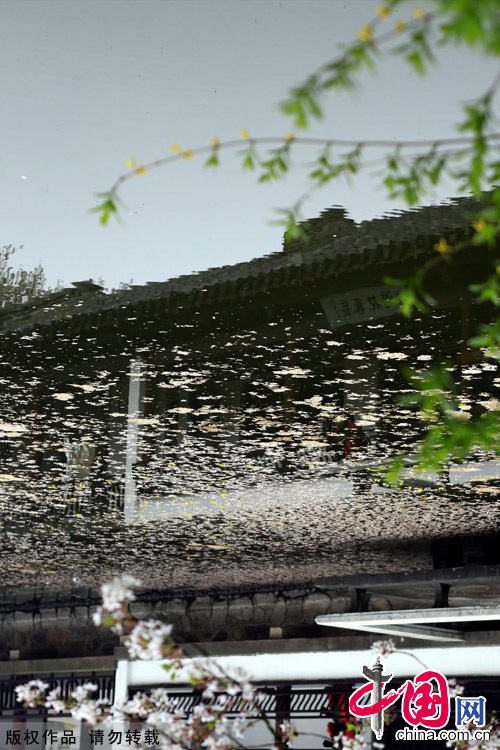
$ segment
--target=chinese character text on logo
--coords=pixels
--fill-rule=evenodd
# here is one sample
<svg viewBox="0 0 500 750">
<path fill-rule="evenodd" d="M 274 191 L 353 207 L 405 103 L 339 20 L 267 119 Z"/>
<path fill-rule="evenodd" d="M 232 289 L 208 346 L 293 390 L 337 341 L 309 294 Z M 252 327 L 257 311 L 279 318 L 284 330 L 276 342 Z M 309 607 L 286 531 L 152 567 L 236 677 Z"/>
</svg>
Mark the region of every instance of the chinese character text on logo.
<svg viewBox="0 0 500 750">
<path fill-rule="evenodd" d="M 457 697 L 455 698 L 456 704 L 456 722 L 457 728 L 472 721 L 476 727 L 483 727 L 485 724 L 485 704 L 486 700 L 483 696 L 475 697 Z"/>
<path fill-rule="evenodd" d="M 383 728 L 383 711 L 394 703 L 402 696 L 402 716 L 407 723 L 415 727 L 420 726 L 431 729 L 441 729 L 448 723 L 450 715 L 450 705 L 448 685 L 446 678 L 439 672 L 431 670 L 427 670 L 419 674 L 413 680 L 408 680 L 397 690 L 393 690 L 384 695 L 383 683 L 392 680 L 392 675 L 383 675 L 379 658 L 371 670 L 366 667 L 363 668 L 363 675 L 370 681 L 358 689 L 350 695 L 349 706 L 350 712 L 355 716 L 362 718 L 372 716 L 372 727 L 378 739 L 382 738 Z M 361 701 L 369 693 L 372 697 L 371 703 L 367 705 L 360 705 Z"/>
</svg>

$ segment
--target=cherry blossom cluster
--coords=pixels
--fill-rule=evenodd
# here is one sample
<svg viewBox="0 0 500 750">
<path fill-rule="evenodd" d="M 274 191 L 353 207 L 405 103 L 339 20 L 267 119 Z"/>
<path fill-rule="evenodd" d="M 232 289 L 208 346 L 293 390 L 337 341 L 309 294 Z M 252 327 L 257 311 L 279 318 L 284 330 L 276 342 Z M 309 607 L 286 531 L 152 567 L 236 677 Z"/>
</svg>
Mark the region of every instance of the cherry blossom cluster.
<svg viewBox="0 0 500 750">
<path fill-rule="evenodd" d="M 24 703 L 28 707 L 43 706 L 58 713 L 69 711 L 74 719 L 84 721 L 93 727 L 101 723 L 112 723 L 112 707 L 108 699 L 93 699 L 89 695 L 97 690 L 98 686 L 92 683 L 86 683 L 75 688 L 72 692 L 69 700 L 61 700 L 60 695 L 60 688 L 57 687 L 48 692 L 49 685 L 41 680 L 33 680 L 24 685 L 17 686 L 15 690 L 18 702 Z"/>
<path fill-rule="evenodd" d="M 464 685 L 458 683 L 456 679 L 450 678 L 448 681 L 449 696 L 452 698 L 463 695 L 464 691 Z"/>
<path fill-rule="evenodd" d="M 15 687 L 18 702 L 22 702 L 28 707 L 33 708 L 40 704 L 40 696 L 45 695 L 45 691 L 48 689 L 49 685 L 40 680 L 32 680 L 26 684 Z"/>
<path fill-rule="evenodd" d="M 396 646 L 393 640 L 389 638 L 390 639 L 384 640 L 380 640 L 375 642 L 371 644 L 371 650 L 375 655 L 380 656 L 388 656 L 396 651 Z"/>
<path fill-rule="evenodd" d="M 210 659 L 192 659 L 187 667 L 180 647 L 172 639 L 172 626 L 158 621 L 137 621 L 130 612 L 128 605 L 136 599 L 132 587 L 140 585 L 140 581 L 130 576 L 115 579 L 101 588 L 102 602 L 93 617 L 94 624 L 107 626 L 115 633 L 126 636 L 124 642 L 131 659 L 165 660 L 163 666 L 173 677 L 181 668 L 201 696 L 203 700 L 186 717 L 176 706 L 175 695 L 164 688 L 157 688 L 148 693 L 138 693 L 119 705 L 111 705 L 108 700 L 91 697 L 98 689 L 97 685 L 89 682 L 76 687 L 66 701 L 61 698 L 60 688 L 49 689 L 49 685 L 39 679 L 16 688 L 18 701 L 30 707 L 43 706 L 58 713 L 67 712 L 77 720 L 82 720 L 92 727 L 140 721 L 157 731 L 161 750 L 184 750 L 188 747 L 206 748 L 210 750 L 232 750 L 242 746 L 244 731 L 257 720 L 264 722 L 280 750 L 289 748 L 296 733 L 292 725 L 285 721 L 277 731 L 260 706 L 265 697 L 256 692 L 241 669 L 224 670 L 220 664 Z M 229 717 L 230 710 L 237 715 Z"/>
<path fill-rule="evenodd" d="M 116 577 L 109 583 L 103 584 L 101 588 L 102 603 L 93 615 L 93 621 L 96 626 L 105 625 L 109 627 L 114 632 L 121 635 L 125 629 L 133 620 L 127 607 L 128 604 L 136 599 L 132 587 L 136 586 L 140 586 L 141 582 L 133 576 L 127 575 L 121 577 Z"/>
<path fill-rule="evenodd" d="M 297 735 L 295 728 L 290 721 L 286 720 L 279 725 L 279 729 L 281 733 L 280 739 L 283 744 L 288 747 L 291 747 L 293 741 Z"/>
<path fill-rule="evenodd" d="M 363 738 L 359 733 L 353 736 L 349 736 L 345 733 L 341 733 L 335 738 L 334 745 L 335 748 L 340 750 L 365 750 L 366 746 L 366 738 Z"/>
<path fill-rule="evenodd" d="M 135 625 L 130 634 L 125 641 L 125 645 L 128 651 L 130 657 L 143 660 L 159 660 L 165 657 L 164 647 L 167 640 L 172 632 L 173 628 L 170 624 L 166 624 L 159 621 L 148 620 L 146 621 L 140 621 Z"/>
<path fill-rule="evenodd" d="M 18 701 L 28 707 L 43 706 L 57 713 L 69 713 L 77 720 L 82 720 L 92 727 L 141 721 L 158 733 L 160 750 L 183 750 L 194 747 L 206 750 L 235 750 L 241 748 L 245 730 L 257 721 L 262 721 L 267 727 L 274 741 L 274 750 L 288 750 L 298 734 L 294 726 L 286 719 L 276 728 L 266 715 L 261 705 L 265 697 L 254 689 L 240 669 L 225 670 L 219 662 L 206 658 L 190 659 L 188 667 L 181 648 L 172 639 L 172 625 L 153 620 L 137 621 L 130 612 L 128 605 L 136 599 L 132 587 L 140 585 L 138 580 L 130 576 L 124 576 L 102 586 L 102 603 L 94 615 L 94 622 L 109 627 L 116 633 L 126 635 L 124 640 L 130 659 L 164 660 L 163 667 L 173 677 L 177 671 L 183 671 L 203 700 L 186 715 L 177 707 L 175 695 L 164 688 L 157 688 L 148 693 L 137 693 L 121 704 L 111 705 L 108 700 L 91 697 L 98 691 L 98 686 L 90 681 L 74 688 L 69 699 L 62 699 L 59 686 L 49 690 L 49 685 L 38 678 L 15 688 Z M 362 738 L 362 721 L 352 718 L 344 731 L 333 738 L 332 747 L 342 750 L 363 750 L 366 741 Z M 494 718 L 486 728 L 490 730 L 490 740 L 449 742 L 447 746 L 462 750 L 500 750 L 500 725 Z M 393 639 L 374 642 L 371 651 L 380 656 L 387 656 L 397 651 Z M 450 697 L 463 694 L 464 687 L 453 680 L 449 680 Z M 386 722 L 391 720 L 387 713 Z"/>
</svg>

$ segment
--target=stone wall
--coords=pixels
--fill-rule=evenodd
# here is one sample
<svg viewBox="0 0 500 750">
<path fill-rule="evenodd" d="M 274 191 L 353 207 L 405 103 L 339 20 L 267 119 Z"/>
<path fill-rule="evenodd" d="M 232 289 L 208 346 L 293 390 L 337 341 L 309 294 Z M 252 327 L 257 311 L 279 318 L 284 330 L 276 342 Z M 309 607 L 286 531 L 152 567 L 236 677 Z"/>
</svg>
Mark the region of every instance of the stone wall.
<svg viewBox="0 0 500 750">
<path fill-rule="evenodd" d="M 85 587 L 64 594 L 47 588 L 21 587 L 6 587 L 0 591 L 0 660 L 6 660 L 13 656 L 20 659 L 55 658 L 66 656 L 76 656 L 112 654 L 117 639 L 108 630 L 94 628 L 91 617 L 99 601 L 99 594 Z"/>
<path fill-rule="evenodd" d="M 206 596 L 179 598 L 153 603 L 134 602 L 131 606 L 131 612 L 139 618 L 155 617 L 172 623 L 176 633 L 181 634 L 183 639 L 190 641 L 234 640 L 266 638 L 272 635 L 295 635 L 315 628 L 315 617 L 321 614 L 343 612 L 348 608 L 349 600 L 347 590 L 314 588 L 267 591 L 259 591 L 226 597 Z"/>
<path fill-rule="evenodd" d="M 243 591 L 210 592 L 186 591 L 178 592 L 154 590 L 138 592 L 136 601 L 130 604 L 131 613 L 139 619 L 155 618 L 172 623 L 179 642 L 211 642 L 264 640 L 270 638 L 285 638 L 331 636 L 331 630 L 314 625 L 317 615 L 355 611 L 376 611 L 435 607 L 491 605 L 500 603 L 500 566 L 482 566 L 374 576 L 354 576 L 347 580 L 321 579 L 292 588 L 267 586 Z M 63 593 L 45 586 L 40 588 L 7 586 L 0 589 L 0 660 L 100 656 L 111 654 L 120 641 L 106 629 L 94 627 L 92 616 L 100 602 L 99 591 L 77 585 L 70 591 Z"/>
<path fill-rule="evenodd" d="M 301 588 L 220 595 L 196 594 L 169 596 L 160 592 L 144 592 L 130 605 L 131 613 L 139 619 L 156 618 L 172 623 L 177 637 L 182 641 L 193 642 L 202 641 L 247 640 L 275 637 L 313 634 L 316 630 L 315 617 L 322 614 L 346 611 L 349 605 L 348 589 L 313 586 Z M 110 654 L 118 643 L 117 639 L 105 629 L 95 627 L 91 617 L 100 602 L 98 592 L 86 587 L 78 587 L 64 594 L 55 590 L 7 587 L 0 592 L 0 660 L 6 660 L 16 651 L 15 658 L 27 659 Z"/>
</svg>

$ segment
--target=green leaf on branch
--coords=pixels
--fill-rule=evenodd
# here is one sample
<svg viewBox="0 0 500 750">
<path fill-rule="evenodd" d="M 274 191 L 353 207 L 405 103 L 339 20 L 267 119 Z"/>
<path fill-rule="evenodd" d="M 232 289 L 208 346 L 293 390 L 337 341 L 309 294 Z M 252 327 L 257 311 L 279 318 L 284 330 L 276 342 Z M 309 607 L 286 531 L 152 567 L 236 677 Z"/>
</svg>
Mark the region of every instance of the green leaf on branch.
<svg viewBox="0 0 500 750">
<path fill-rule="evenodd" d="M 436 146 L 432 146 L 427 152 L 411 159 L 404 158 L 399 149 L 386 158 L 386 168 L 388 173 L 382 181 L 387 189 L 390 197 L 394 199 L 402 198 L 410 207 L 417 204 L 429 190 L 429 188 L 437 185 L 450 160 L 450 156 L 440 153 Z"/>
<path fill-rule="evenodd" d="M 325 66 L 326 76 L 321 82 L 321 89 L 326 90 L 334 88 L 350 91 L 356 88 L 358 84 L 355 76 L 363 67 L 373 72 L 375 69 L 375 55 L 377 48 L 373 41 L 366 41 L 361 44 L 357 42 L 348 47 L 341 58 Z"/>
<path fill-rule="evenodd" d="M 105 193 L 97 193 L 96 196 L 102 199 L 101 203 L 97 206 L 89 210 L 90 213 L 95 213 L 99 214 L 99 221 L 104 226 L 108 224 L 110 217 L 114 215 L 119 220 L 118 207 L 118 200 L 115 191 L 110 191 Z"/>
<path fill-rule="evenodd" d="M 296 128 L 303 129 L 309 126 L 311 119 L 321 119 L 323 116 L 323 111 L 320 105 L 319 100 L 321 92 L 317 75 L 313 74 L 303 84 L 291 89 L 289 98 L 280 104 L 280 109 L 284 114 L 291 115 L 294 119 L 294 125 Z"/>
<path fill-rule="evenodd" d="M 315 163 L 314 168 L 309 174 L 310 179 L 322 186 L 342 175 L 347 179 L 358 172 L 360 167 L 362 149 L 362 145 L 358 144 L 353 150 L 342 156 L 338 162 L 331 161 L 330 156 L 330 150 L 328 147 L 323 150 Z"/>
<path fill-rule="evenodd" d="M 259 178 L 259 182 L 269 182 L 277 180 L 283 177 L 289 169 L 290 165 L 290 142 L 286 141 L 281 147 L 270 151 L 270 158 L 260 162 L 260 166 L 263 170 L 263 171 Z"/>
<path fill-rule="evenodd" d="M 491 106 L 492 94 L 488 92 L 471 104 L 464 106 L 466 117 L 458 126 L 458 131 L 472 134 L 473 141 L 469 151 L 469 163 L 463 174 L 465 185 L 474 195 L 479 196 L 487 180 L 487 171 L 486 156 L 488 149 L 486 137 L 493 115 Z"/>
<path fill-rule="evenodd" d="M 392 51 L 392 53 L 404 58 L 415 70 L 420 75 L 426 75 L 430 64 L 436 63 L 436 58 L 429 44 L 428 37 L 430 33 L 430 24 L 426 23 L 423 27 L 418 27 L 410 36 L 407 42 L 396 47 Z"/>
<path fill-rule="evenodd" d="M 385 480 L 391 485 L 395 486 L 399 484 L 400 477 L 404 466 L 404 462 L 402 457 L 397 457 L 391 464 L 389 469 L 385 475 Z"/>
<path fill-rule="evenodd" d="M 251 142 L 247 149 L 242 150 L 237 152 L 238 156 L 242 157 L 242 168 L 245 169 L 254 170 L 255 168 L 256 162 L 258 159 L 254 145 Z"/>
<path fill-rule="evenodd" d="M 462 0 L 439 0 L 439 4 L 445 13 L 450 14 L 450 18 L 439 27 L 442 33 L 442 43 L 451 42 L 462 42 L 470 46 L 481 46 L 485 52 L 495 54 L 500 53 L 500 20 L 498 16 L 498 0 L 481 0 L 474 2 L 466 2 Z"/>
<path fill-rule="evenodd" d="M 205 162 L 204 166 L 208 168 L 209 167 L 216 167 L 220 164 L 219 163 L 218 149 L 214 148 L 210 155 Z"/>
<path fill-rule="evenodd" d="M 438 472 L 452 460 L 456 462 L 463 462 L 473 449 L 477 448 L 500 453 L 500 414 L 496 412 L 488 412 L 481 415 L 470 415 L 460 411 L 456 385 L 450 373 L 450 367 L 442 367 L 419 372 L 403 367 L 403 372 L 414 392 L 401 398 L 401 403 L 415 407 L 428 424 L 428 430 L 413 457 L 414 467 L 417 471 Z M 398 483 L 403 467 L 402 457 L 395 459 L 386 476 L 386 480 L 394 485 Z"/>
<path fill-rule="evenodd" d="M 282 219 L 270 222 L 273 225 L 284 227 L 284 242 L 285 246 L 295 240 L 302 240 L 306 242 L 309 240 L 307 233 L 299 222 L 300 220 L 299 214 L 297 206 L 285 209 L 275 209 L 276 212 L 282 214 L 283 218 Z"/>
<path fill-rule="evenodd" d="M 421 413 L 427 421 L 432 422 L 449 413 L 454 413 L 459 410 L 452 377 L 446 367 L 433 368 L 425 371 L 416 371 L 404 366 L 402 370 L 414 392 L 401 398 L 401 403 L 408 405 L 416 405 Z"/>
<path fill-rule="evenodd" d="M 485 355 L 494 359 L 500 360 L 500 317 L 495 322 L 481 326 L 477 335 L 468 340 L 468 344 L 472 347 L 482 349 L 485 351 Z"/>
<path fill-rule="evenodd" d="M 490 196 L 490 206 L 475 215 L 475 219 L 472 223 L 475 233 L 473 240 L 474 244 L 488 244 L 491 248 L 495 246 L 497 237 L 500 232 L 500 202 L 498 205 L 492 200 L 493 196 Z"/>
<path fill-rule="evenodd" d="M 428 312 L 429 308 L 436 304 L 435 299 L 423 288 L 423 273 L 422 269 L 418 269 L 413 275 L 405 279 L 397 279 L 390 277 L 383 278 L 384 283 L 390 286 L 400 287 L 400 291 L 392 298 L 386 301 L 385 305 L 392 306 L 400 306 L 402 314 L 407 318 L 416 310 L 423 312 Z"/>
<path fill-rule="evenodd" d="M 432 427 L 420 445 L 417 457 L 417 469 L 424 471 L 437 471 L 452 460 L 460 464 L 469 456 L 472 450 L 479 449 L 500 453 L 500 414 L 494 412 L 464 420 L 456 415 L 447 415 L 440 424 Z"/>
<path fill-rule="evenodd" d="M 481 284 L 474 284 L 469 287 L 471 291 L 478 293 L 477 300 L 479 303 L 486 302 L 490 302 L 496 306 L 500 306 L 500 277 L 499 272 L 496 272 L 491 275 Z M 500 272 L 500 266 L 497 267 Z"/>
</svg>

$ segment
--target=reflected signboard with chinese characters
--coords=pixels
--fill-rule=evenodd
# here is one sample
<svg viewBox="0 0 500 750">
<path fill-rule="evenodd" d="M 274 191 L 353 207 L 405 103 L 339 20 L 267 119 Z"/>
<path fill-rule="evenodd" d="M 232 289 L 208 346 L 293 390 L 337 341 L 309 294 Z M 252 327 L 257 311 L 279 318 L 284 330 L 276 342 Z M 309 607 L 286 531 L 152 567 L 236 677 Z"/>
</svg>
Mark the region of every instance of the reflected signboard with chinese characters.
<svg viewBox="0 0 500 750">
<path fill-rule="evenodd" d="M 395 297 L 397 290 L 384 286 L 375 286 L 329 295 L 320 299 L 321 304 L 331 328 L 354 324 L 366 320 L 382 318 L 397 314 L 399 310 L 399 306 L 391 306 L 387 304 L 388 300 Z"/>
</svg>

